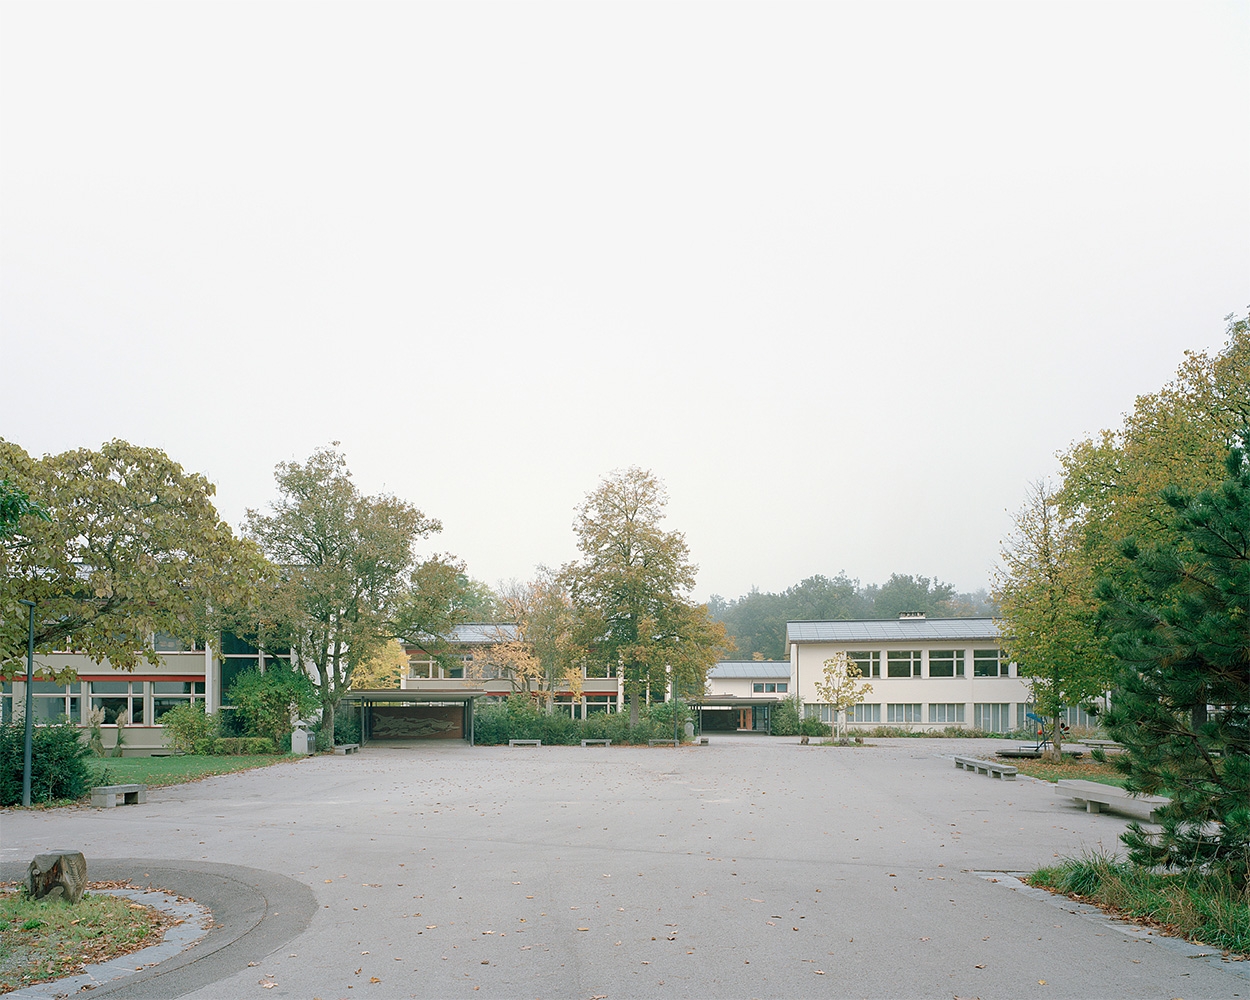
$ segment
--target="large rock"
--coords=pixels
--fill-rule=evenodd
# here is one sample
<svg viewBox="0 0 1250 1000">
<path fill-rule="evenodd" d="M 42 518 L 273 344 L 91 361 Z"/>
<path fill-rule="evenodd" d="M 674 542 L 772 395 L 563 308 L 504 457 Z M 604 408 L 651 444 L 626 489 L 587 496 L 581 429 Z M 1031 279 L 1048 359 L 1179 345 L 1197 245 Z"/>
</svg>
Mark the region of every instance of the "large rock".
<svg viewBox="0 0 1250 1000">
<path fill-rule="evenodd" d="M 55 851 L 35 856 L 29 865 L 27 876 L 27 890 L 31 898 L 38 899 L 46 897 L 61 898 L 70 903 L 78 903 L 87 885 L 87 866 L 82 852 L 64 851 Z"/>
</svg>

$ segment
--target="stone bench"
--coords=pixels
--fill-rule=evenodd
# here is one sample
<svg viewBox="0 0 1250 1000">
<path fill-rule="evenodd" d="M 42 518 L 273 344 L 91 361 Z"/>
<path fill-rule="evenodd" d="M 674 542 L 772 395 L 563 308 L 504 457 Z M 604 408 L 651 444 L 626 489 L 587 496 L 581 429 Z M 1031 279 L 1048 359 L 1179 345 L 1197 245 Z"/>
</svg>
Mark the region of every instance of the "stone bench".
<svg viewBox="0 0 1250 1000">
<path fill-rule="evenodd" d="M 582 747 L 586 747 L 592 745 L 611 746 L 611 739 L 584 739 L 580 741 Z"/>
<path fill-rule="evenodd" d="M 120 804 L 141 804 L 146 803 L 146 785 L 137 783 L 102 786 L 96 786 L 91 789 L 91 805 L 95 807 L 112 808 L 119 804 L 118 799 L 122 799 Z"/>
<path fill-rule="evenodd" d="M 541 740 L 535 739 L 531 740 L 517 739 L 509 739 L 509 747 L 526 746 L 542 747 Z"/>
<path fill-rule="evenodd" d="M 1078 804 L 1084 804 L 1088 813 L 1098 813 L 1105 807 L 1117 811 L 1133 813 L 1129 807 L 1134 805 L 1148 809 L 1152 819 L 1160 808 L 1169 804 L 1171 800 L 1165 796 L 1145 795 L 1132 795 L 1121 787 L 1082 779 L 1062 779 L 1057 782 L 1056 789 L 1058 793 L 1072 798 Z"/>
<path fill-rule="evenodd" d="M 698 740 L 698 745 L 705 746 L 709 745 L 709 737 L 700 737 Z"/>
<path fill-rule="evenodd" d="M 1014 780 L 1019 770 L 1014 766 L 981 759 L 957 755 L 953 758 L 957 769 L 965 769 L 971 772 L 981 773 L 1004 780 Z"/>
<path fill-rule="evenodd" d="M 675 747 L 679 745 L 679 741 L 670 739 L 653 739 L 648 741 L 648 745 L 651 747 L 660 746 L 673 746 Z"/>
<path fill-rule="evenodd" d="M 360 744 L 343 744 L 333 746 L 333 753 L 344 755 L 356 753 L 360 750 Z"/>
</svg>

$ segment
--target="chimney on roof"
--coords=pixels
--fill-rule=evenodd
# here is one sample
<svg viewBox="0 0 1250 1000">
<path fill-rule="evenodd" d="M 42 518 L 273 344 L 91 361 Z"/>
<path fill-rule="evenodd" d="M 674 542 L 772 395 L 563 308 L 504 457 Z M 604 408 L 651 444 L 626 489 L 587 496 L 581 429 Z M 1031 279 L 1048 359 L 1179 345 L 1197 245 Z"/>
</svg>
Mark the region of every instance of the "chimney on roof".
<svg viewBox="0 0 1250 1000">
<path fill-rule="evenodd" d="M 923 620 L 927 617 L 924 612 L 914 611 L 912 612 L 903 612 L 898 615 L 898 620 Z"/>
</svg>

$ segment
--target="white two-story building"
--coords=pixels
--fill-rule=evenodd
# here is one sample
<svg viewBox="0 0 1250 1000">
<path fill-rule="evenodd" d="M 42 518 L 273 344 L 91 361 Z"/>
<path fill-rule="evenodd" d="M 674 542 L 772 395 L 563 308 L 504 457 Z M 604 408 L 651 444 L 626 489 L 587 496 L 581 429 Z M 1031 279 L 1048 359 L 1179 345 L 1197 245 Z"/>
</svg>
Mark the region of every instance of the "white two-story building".
<svg viewBox="0 0 1250 1000">
<path fill-rule="evenodd" d="M 824 678 L 824 662 L 843 652 L 859 666 L 862 678 L 872 685 L 871 692 L 846 715 L 850 727 L 893 725 L 919 730 L 963 726 L 1002 733 L 1026 727 L 1031 704 L 1029 687 L 1002 653 L 998 627 L 992 618 L 930 619 L 917 613 L 894 620 L 815 621 L 787 623 L 787 639 L 793 688 L 803 699 L 805 712 L 832 724 L 834 712 L 815 689 Z"/>
</svg>

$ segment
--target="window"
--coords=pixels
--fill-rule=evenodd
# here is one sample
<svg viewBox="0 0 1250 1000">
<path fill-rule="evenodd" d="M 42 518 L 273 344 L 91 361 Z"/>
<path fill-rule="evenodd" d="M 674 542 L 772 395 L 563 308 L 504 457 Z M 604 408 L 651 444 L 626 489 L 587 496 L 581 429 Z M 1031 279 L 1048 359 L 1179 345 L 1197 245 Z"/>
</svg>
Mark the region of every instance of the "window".
<svg viewBox="0 0 1250 1000">
<path fill-rule="evenodd" d="M 864 704 L 854 705 L 847 713 L 847 723 L 881 723 L 881 704 Z"/>
<path fill-rule="evenodd" d="M 965 650 L 930 650 L 929 655 L 929 677 L 964 677 Z"/>
<path fill-rule="evenodd" d="M 0 724 L 7 725 L 13 721 L 13 686 L 12 682 L 0 682 Z"/>
<path fill-rule="evenodd" d="M 107 725 L 116 725 L 119 717 L 124 725 L 144 724 L 144 714 L 143 681 L 91 681 L 90 685 L 91 695 L 91 708 L 103 710 L 104 714 L 103 722 Z"/>
<path fill-rule="evenodd" d="M 828 725 L 832 725 L 834 720 L 832 706 L 828 704 L 818 703 L 808 703 L 804 705 L 805 717 L 810 718 L 817 718 L 822 722 Z"/>
<path fill-rule="evenodd" d="M 776 685 L 776 689 L 777 693 L 788 693 L 788 682 L 778 682 Z"/>
<path fill-rule="evenodd" d="M 864 678 L 881 677 L 881 655 L 879 651 L 871 652 L 848 652 L 848 659 L 859 667 L 861 676 Z"/>
<path fill-rule="evenodd" d="M 962 724 L 965 720 L 965 705 L 961 703 L 929 703 L 929 723 Z"/>
<path fill-rule="evenodd" d="M 973 724 L 975 728 L 989 732 L 1008 732 L 1013 728 L 1010 724 L 1009 711 L 1010 703 L 974 703 Z"/>
<path fill-rule="evenodd" d="M 887 723 L 922 723 L 921 703 L 909 703 L 895 704 L 887 704 Z"/>
<path fill-rule="evenodd" d="M 408 675 L 409 679 L 428 679 L 432 677 L 437 677 L 433 659 L 412 657 L 408 662 Z"/>
<path fill-rule="evenodd" d="M 753 693 L 763 693 L 764 689 L 764 685 L 763 682 L 753 682 L 752 689 Z"/>
<path fill-rule="evenodd" d="M 35 724 L 49 724 L 66 717 L 75 723 L 80 721 L 80 708 L 79 685 L 60 685 L 49 682 L 35 680 L 32 686 L 32 719 Z"/>
<path fill-rule="evenodd" d="M 179 681 L 154 681 L 153 686 L 153 722 L 158 723 L 166 712 L 180 705 L 190 704 L 197 701 L 203 704 L 205 693 L 205 682 Z"/>
<path fill-rule="evenodd" d="M 1009 663 L 1001 657 L 1001 651 L 997 649 L 976 649 L 974 653 L 974 677 L 985 677 L 1009 676 Z"/>
<path fill-rule="evenodd" d="M 917 650 L 913 651 L 887 651 L 887 677 L 921 677 L 922 651 Z"/>
<path fill-rule="evenodd" d="M 1078 728 L 1096 729 L 1098 725 L 1097 717 L 1089 715 L 1084 708 L 1077 706 L 1069 706 L 1062 711 L 1062 719 L 1069 727 Z"/>
<path fill-rule="evenodd" d="M 752 689 L 753 693 L 788 693 L 788 683 L 784 682 L 753 682 Z"/>
<path fill-rule="evenodd" d="M 159 653 L 168 652 L 185 652 L 194 650 L 194 646 L 179 639 L 171 634 L 164 632 L 156 632 L 153 638 L 153 650 Z"/>
</svg>

